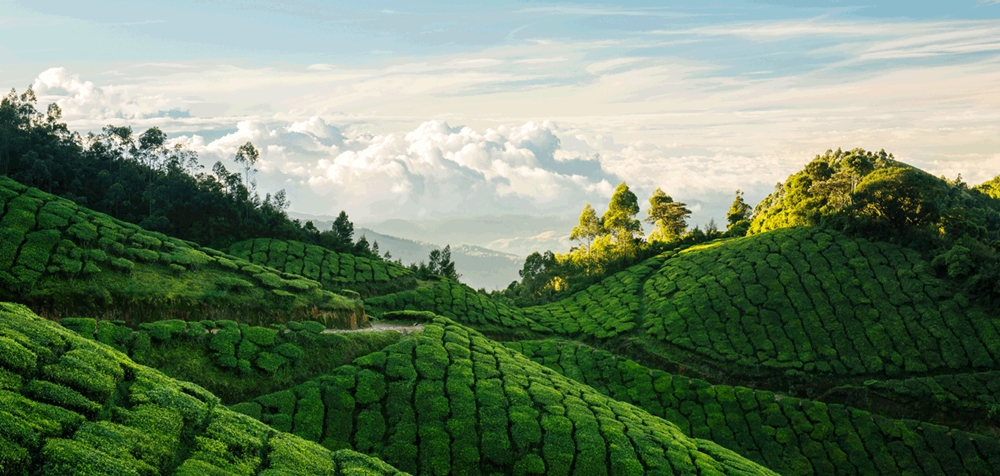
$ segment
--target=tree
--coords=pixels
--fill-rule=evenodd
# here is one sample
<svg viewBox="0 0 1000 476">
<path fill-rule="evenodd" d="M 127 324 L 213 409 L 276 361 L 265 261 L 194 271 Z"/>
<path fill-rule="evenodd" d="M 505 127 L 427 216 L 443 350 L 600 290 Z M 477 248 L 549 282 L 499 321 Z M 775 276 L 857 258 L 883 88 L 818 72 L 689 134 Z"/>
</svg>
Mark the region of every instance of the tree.
<svg viewBox="0 0 1000 476">
<path fill-rule="evenodd" d="M 687 228 L 687 220 L 690 216 L 691 212 L 683 202 L 676 202 L 657 187 L 649 199 L 650 206 L 647 210 L 647 222 L 655 224 L 656 228 L 650 236 L 651 241 L 673 241 L 682 235 Z"/>
<path fill-rule="evenodd" d="M 372 252 L 370 245 L 365 235 L 363 235 L 354 246 L 353 250 L 353 254 L 361 256 L 369 256 Z"/>
<path fill-rule="evenodd" d="M 252 142 L 248 141 L 239 148 L 234 159 L 235 162 L 243 167 L 244 171 L 244 184 L 248 190 L 256 190 L 256 183 L 252 181 L 251 174 L 257 171 L 253 168 L 259 159 L 259 152 Z"/>
<path fill-rule="evenodd" d="M 353 239 L 354 227 L 345 211 L 341 211 L 332 226 L 333 240 L 332 244 L 335 250 L 339 252 L 350 252 L 353 247 Z"/>
<path fill-rule="evenodd" d="M 727 214 L 727 232 L 732 236 L 745 236 L 750 224 L 752 217 L 752 208 L 745 202 L 743 192 L 737 189 L 735 198 Z"/>
<path fill-rule="evenodd" d="M 438 274 L 447 278 L 452 279 L 457 281 L 461 275 L 456 271 L 455 264 L 451 259 L 451 254 L 450 245 L 446 245 L 446 247 L 440 252 L 438 264 Z"/>
<path fill-rule="evenodd" d="M 639 211 L 637 196 L 628 188 L 627 183 L 623 182 L 617 186 L 609 204 L 609 208 L 602 217 L 603 227 L 614 236 L 617 245 L 623 257 L 629 256 L 635 246 L 635 242 L 643 236 L 640 221 L 635 218 Z"/>
<path fill-rule="evenodd" d="M 591 251 L 593 240 L 605 233 L 604 228 L 594 209 L 587 203 L 579 218 L 579 225 L 573 228 L 570 236 L 570 240 L 579 241 L 586 244 L 587 258 L 587 273 L 590 274 L 593 257 Z"/>
<path fill-rule="evenodd" d="M 857 187 L 854 194 L 854 204 L 856 213 L 871 219 L 876 223 L 902 231 L 908 228 L 923 228 L 936 224 L 942 215 L 942 198 L 948 193 L 945 189 L 946 184 L 923 171 L 906 166 L 895 166 L 877 170 L 865 177 Z"/>
</svg>

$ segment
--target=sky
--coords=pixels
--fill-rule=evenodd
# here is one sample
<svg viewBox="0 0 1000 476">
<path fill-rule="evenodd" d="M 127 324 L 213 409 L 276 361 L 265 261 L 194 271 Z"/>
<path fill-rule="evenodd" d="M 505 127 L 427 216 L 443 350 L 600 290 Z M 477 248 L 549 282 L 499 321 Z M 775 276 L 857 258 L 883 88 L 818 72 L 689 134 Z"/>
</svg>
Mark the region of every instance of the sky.
<svg viewBox="0 0 1000 476">
<path fill-rule="evenodd" d="M 753 204 L 816 155 L 835 148 L 882 150 L 931 172 L 976 184 L 1000 174 L 1000 0 L 954 0 L 949 2 L 760 0 L 624 1 L 612 4 L 529 1 L 444 2 L 400 1 L 333 2 L 308 0 L 24 1 L 0 0 L 0 88 L 35 89 L 42 107 L 57 102 L 73 130 L 98 131 L 107 124 L 130 125 L 138 132 L 155 125 L 198 153 L 207 170 L 218 159 L 232 169 L 235 150 L 249 139 L 262 151 L 257 178 L 261 191 L 287 190 L 294 212 L 329 216 L 345 209 L 355 222 L 513 214 L 576 216 L 587 202 L 602 212 L 617 184 L 625 180 L 643 204 L 655 187 L 690 205 L 693 223 L 723 220 L 736 188 Z"/>
</svg>

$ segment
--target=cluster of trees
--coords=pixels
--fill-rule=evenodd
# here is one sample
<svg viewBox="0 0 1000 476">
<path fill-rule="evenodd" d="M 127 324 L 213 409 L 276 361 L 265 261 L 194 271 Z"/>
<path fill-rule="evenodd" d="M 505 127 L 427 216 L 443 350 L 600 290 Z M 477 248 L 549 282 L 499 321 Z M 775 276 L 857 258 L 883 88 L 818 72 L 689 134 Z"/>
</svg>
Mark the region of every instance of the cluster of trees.
<svg viewBox="0 0 1000 476">
<path fill-rule="evenodd" d="M 940 275 L 962 281 L 966 294 L 1000 304 L 1000 177 L 972 188 L 959 177 L 953 180 L 933 176 L 921 170 L 898 161 L 884 151 L 874 152 L 857 149 L 846 151 L 838 149 L 815 157 L 803 170 L 790 176 L 786 182 L 777 184 L 774 192 L 757 205 L 749 230 L 750 235 L 789 226 L 821 226 L 874 240 L 898 243 L 919 251 L 932 260 Z"/>
<path fill-rule="evenodd" d="M 450 245 L 446 245 L 444 249 L 435 249 L 429 252 L 428 262 L 411 263 L 408 268 L 414 272 L 419 279 L 427 279 L 434 275 L 458 281 L 461 276 L 457 271 L 454 263 L 451 258 L 451 252 Z"/>
<path fill-rule="evenodd" d="M 605 212 L 600 217 L 589 202 L 583 209 L 577 226 L 572 229 L 570 239 L 581 243 L 564 254 L 549 252 L 529 254 L 520 272 L 521 282 L 514 281 L 504 290 L 494 292 L 494 296 L 520 305 L 526 305 L 550 302 L 598 281 L 605 276 L 679 245 L 698 243 L 722 237 L 744 236 L 749 228 L 753 212 L 738 189 L 727 217 L 727 231 L 721 231 L 712 219 L 703 230 L 699 227 L 689 230 L 688 222 L 691 212 L 685 203 L 677 201 L 657 187 L 649 198 L 646 217 L 641 221 L 637 217 L 640 211 L 638 198 L 623 181 L 617 187 Z M 647 239 L 643 232 L 642 221 L 654 227 Z"/>
<path fill-rule="evenodd" d="M 240 170 L 231 172 L 219 161 L 207 173 L 199 163 L 197 154 L 181 145 L 169 146 L 164 132 L 155 127 L 138 134 L 130 127 L 107 126 L 100 133 L 83 135 L 71 131 L 61 120 L 61 110 L 54 103 L 43 113 L 38 110 L 35 94 L 29 89 L 20 94 L 12 91 L 0 100 L 0 175 L 7 175 L 19 182 L 74 201 L 79 204 L 141 226 L 146 229 L 221 249 L 244 239 L 262 237 L 289 239 L 323 246 L 338 252 L 356 252 L 376 258 L 378 249 L 364 241 L 356 245 L 353 240 L 353 226 L 343 211 L 331 230 L 319 231 L 312 223 L 289 219 L 286 213 L 290 203 L 284 190 L 259 196 L 255 176 L 260 153 L 250 141 L 241 146 L 233 158 Z"/>
</svg>

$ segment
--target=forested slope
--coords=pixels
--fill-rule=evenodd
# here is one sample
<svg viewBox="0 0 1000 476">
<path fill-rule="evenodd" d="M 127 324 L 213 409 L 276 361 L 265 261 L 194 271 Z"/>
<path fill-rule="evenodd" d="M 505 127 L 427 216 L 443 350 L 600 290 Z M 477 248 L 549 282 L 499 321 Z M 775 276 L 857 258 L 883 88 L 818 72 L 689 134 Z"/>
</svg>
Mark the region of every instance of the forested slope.
<svg viewBox="0 0 1000 476">
<path fill-rule="evenodd" d="M 1000 465 L 1000 443 L 996 439 L 915 420 L 892 419 L 842 405 L 789 397 L 770 391 L 723 385 L 713 385 L 703 380 L 669 374 L 576 342 L 547 340 L 506 343 L 508 347 L 568 377 L 587 385 L 619 401 L 634 404 L 653 414 L 673 422 L 689 436 L 711 440 L 784 475 L 824 474 L 829 475 L 869 474 L 874 475 L 910 474 L 992 474 Z"/>
<path fill-rule="evenodd" d="M 347 450 L 331 451 L 287 433 L 278 432 L 253 419 L 226 409 L 214 395 L 195 385 L 173 380 L 154 370 L 135 363 L 109 347 L 77 335 L 35 315 L 22 306 L 0 302 L 0 474 L 60 476 L 75 475 L 257 475 L 398 474 L 395 469 L 379 460 Z"/>
<path fill-rule="evenodd" d="M 404 470 L 426 474 L 665 474 L 774 474 L 710 441 L 685 437 L 677 427 L 634 406 L 615 401 L 582 384 L 546 368 L 464 326 L 445 318 L 434 318 L 422 332 L 303 385 L 233 407 L 273 425 L 331 448 L 349 447 L 378 456 Z"/>
<path fill-rule="evenodd" d="M 153 232 L 87 209 L 0 176 L 0 298 L 24 302 L 45 316 L 86 315 L 94 317 L 123 319 L 131 323 L 157 320 L 169 317 L 231 319 L 254 323 L 278 322 L 291 319 L 319 319 L 331 325 L 354 327 L 367 324 L 361 302 L 320 289 L 320 283 L 300 276 L 257 265 L 233 256 Z"/>
</svg>

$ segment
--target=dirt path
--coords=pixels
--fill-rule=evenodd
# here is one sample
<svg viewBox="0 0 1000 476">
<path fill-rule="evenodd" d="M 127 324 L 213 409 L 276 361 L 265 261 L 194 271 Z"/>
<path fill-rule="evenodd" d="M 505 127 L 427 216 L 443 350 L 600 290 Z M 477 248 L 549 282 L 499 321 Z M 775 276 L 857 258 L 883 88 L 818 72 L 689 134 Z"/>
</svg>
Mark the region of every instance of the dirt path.
<svg viewBox="0 0 1000 476">
<path fill-rule="evenodd" d="M 325 334 L 334 333 L 343 333 L 366 332 L 392 330 L 405 335 L 423 330 L 423 326 L 415 324 L 411 325 L 407 325 L 394 323 L 389 323 L 378 322 L 372 323 L 371 327 L 353 330 L 343 329 L 327 329 L 321 332 Z"/>
</svg>

